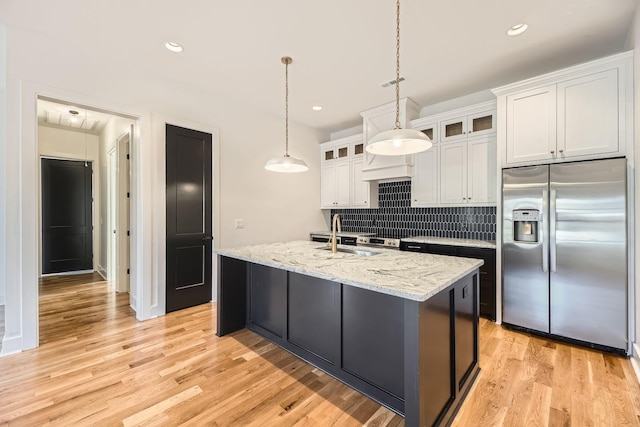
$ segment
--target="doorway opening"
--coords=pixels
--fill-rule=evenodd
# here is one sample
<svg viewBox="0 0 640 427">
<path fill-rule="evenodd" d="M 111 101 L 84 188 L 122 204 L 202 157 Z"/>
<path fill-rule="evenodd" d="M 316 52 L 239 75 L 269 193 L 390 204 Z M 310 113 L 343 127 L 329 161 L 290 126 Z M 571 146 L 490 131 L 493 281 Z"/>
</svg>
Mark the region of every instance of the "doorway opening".
<svg viewBox="0 0 640 427">
<path fill-rule="evenodd" d="M 37 103 L 38 118 L 37 135 L 37 148 L 43 167 L 39 172 L 40 233 L 39 246 L 39 301 L 42 309 L 43 295 L 50 294 L 44 287 L 54 283 L 57 290 L 64 291 L 65 284 L 77 286 L 79 281 L 91 286 L 101 286 L 118 295 L 119 300 L 126 298 L 135 311 L 135 290 L 130 288 L 129 274 L 130 268 L 130 178 L 131 171 L 129 150 L 138 120 L 114 113 L 38 96 Z M 48 265 L 51 248 L 60 250 L 55 256 L 62 261 L 52 270 Z M 81 311 L 74 317 L 80 326 L 100 317 L 88 315 L 83 318 Z M 69 307 L 82 302 L 74 300 L 75 292 L 66 292 L 65 302 Z M 81 248 L 85 258 L 81 267 L 68 261 L 78 257 Z M 45 171 L 44 164 L 57 164 L 54 175 Z M 60 237 L 61 224 L 68 228 L 68 235 Z M 80 216 L 80 192 L 85 196 L 83 208 Z M 50 341 L 51 337 L 40 335 L 40 343 Z M 63 206 L 58 211 L 51 209 L 50 204 Z M 49 227 L 52 217 L 58 222 Z M 85 180 L 80 184 L 78 178 L 81 174 Z M 130 309 L 125 315 L 136 315 Z M 41 329 L 42 334 L 47 334 L 48 329 Z M 57 232 L 52 234 L 48 228 Z"/>
</svg>

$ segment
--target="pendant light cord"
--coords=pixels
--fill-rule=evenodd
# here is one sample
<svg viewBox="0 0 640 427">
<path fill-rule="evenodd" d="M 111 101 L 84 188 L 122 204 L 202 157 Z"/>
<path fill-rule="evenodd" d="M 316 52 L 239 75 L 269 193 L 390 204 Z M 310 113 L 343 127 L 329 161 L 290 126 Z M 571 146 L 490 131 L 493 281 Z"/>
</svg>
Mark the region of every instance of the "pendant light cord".
<svg viewBox="0 0 640 427">
<path fill-rule="evenodd" d="M 288 82 L 288 66 L 292 59 L 288 58 L 288 59 L 284 60 L 285 64 L 285 157 L 289 157 L 288 150 L 288 95 L 289 91 Z"/>
<path fill-rule="evenodd" d="M 399 96 L 400 72 L 400 0 L 396 0 L 396 16 L 397 14 L 396 23 L 396 80 L 395 84 L 396 96 L 396 106 L 395 125 L 395 129 L 400 129 L 401 127 L 399 115 L 400 115 Z"/>
</svg>

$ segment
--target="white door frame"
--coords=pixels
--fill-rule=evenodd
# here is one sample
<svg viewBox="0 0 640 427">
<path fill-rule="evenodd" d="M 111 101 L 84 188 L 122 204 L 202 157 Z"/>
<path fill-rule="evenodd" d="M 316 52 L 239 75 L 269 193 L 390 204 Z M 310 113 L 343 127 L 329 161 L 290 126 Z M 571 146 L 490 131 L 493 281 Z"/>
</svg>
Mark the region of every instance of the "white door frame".
<svg viewBox="0 0 640 427">
<path fill-rule="evenodd" d="M 117 178 L 118 174 L 117 153 L 116 145 L 108 151 L 107 170 L 107 253 L 107 280 L 116 283 L 116 290 L 118 286 L 117 275 L 117 234 L 118 226 L 117 221 L 118 199 Z"/>
<path fill-rule="evenodd" d="M 37 347 L 39 342 L 38 275 L 38 245 L 38 185 L 37 181 L 39 162 L 37 139 L 37 98 L 58 100 L 127 117 L 137 121 L 136 133 L 132 141 L 131 184 L 132 189 L 131 208 L 132 251 L 131 256 L 131 281 L 136 290 L 136 317 L 141 321 L 155 316 L 152 304 L 154 289 L 152 266 L 153 215 L 152 190 L 152 172 L 156 159 L 151 138 L 151 114 L 145 109 L 122 109 L 111 103 L 85 95 L 28 81 L 19 81 L 20 93 L 9 94 L 7 101 L 7 111 L 17 107 L 16 113 L 7 117 L 7 122 L 17 114 L 17 127 L 7 128 L 7 140 L 19 147 L 19 157 L 15 159 L 13 151 L 7 158 L 7 162 L 19 160 L 20 164 L 17 177 L 19 182 L 18 194 L 20 222 L 17 239 L 6 241 L 6 252 L 15 251 L 15 265 L 6 271 L 6 283 L 11 283 L 19 289 L 12 291 L 13 296 L 7 295 L 6 331 L 2 346 L 2 354 L 9 354 Z M 10 308 L 9 304 L 19 304 Z"/>
<path fill-rule="evenodd" d="M 116 157 L 117 175 L 115 180 L 116 190 L 115 214 L 117 235 L 116 236 L 116 292 L 129 292 L 130 288 L 129 278 L 130 258 L 129 233 L 130 231 L 130 210 L 129 195 L 130 191 L 129 182 L 130 173 L 129 162 L 129 153 L 131 136 L 133 133 L 133 127 L 130 131 L 126 132 L 118 137 L 115 145 L 116 153 Z M 135 307 L 135 299 L 131 295 L 132 306 Z"/>
</svg>

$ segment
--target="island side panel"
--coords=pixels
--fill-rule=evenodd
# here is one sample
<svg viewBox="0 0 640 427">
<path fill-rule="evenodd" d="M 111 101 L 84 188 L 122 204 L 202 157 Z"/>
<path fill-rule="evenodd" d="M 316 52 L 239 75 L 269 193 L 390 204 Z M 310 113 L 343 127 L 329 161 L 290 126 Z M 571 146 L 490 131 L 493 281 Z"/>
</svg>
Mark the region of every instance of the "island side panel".
<svg viewBox="0 0 640 427">
<path fill-rule="evenodd" d="M 217 328 L 216 335 L 220 337 L 244 328 L 246 323 L 247 279 L 247 262 L 237 259 L 219 255 L 218 257 Z"/>
<path fill-rule="evenodd" d="M 453 419 L 475 379 L 479 371 L 478 360 L 478 315 L 479 311 L 478 288 L 478 271 L 476 270 L 453 284 L 424 302 L 405 300 L 405 423 L 407 427 L 418 426 L 449 425 Z"/>
<path fill-rule="evenodd" d="M 452 404 L 455 398 L 454 371 L 454 350 L 452 341 L 453 295 L 453 285 L 422 303 L 405 299 L 405 372 L 405 425 L 408 427 L 436 425 Z"/>
</svg>

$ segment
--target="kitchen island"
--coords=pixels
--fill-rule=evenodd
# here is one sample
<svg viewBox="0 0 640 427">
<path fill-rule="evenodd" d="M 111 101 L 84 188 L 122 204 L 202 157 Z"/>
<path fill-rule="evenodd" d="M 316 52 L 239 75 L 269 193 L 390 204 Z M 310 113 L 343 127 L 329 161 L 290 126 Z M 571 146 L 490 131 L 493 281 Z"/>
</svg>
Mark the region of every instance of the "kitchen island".
<svg viewBox="0 0 640 427">
<path fill-rule="evenodd" d="M 406 426 L 426 426 L 447 424 L 451 421 L 478 373 L 478 269 L 482 264 L 481 260 L 376 249 L 369 254 L 333 253 L 317 242 L 296 241 L 218 250 L 218 312 L 217 335 L 222 336 L 246 327 L 342 381 L 405 417 Z"/>
</svg>

